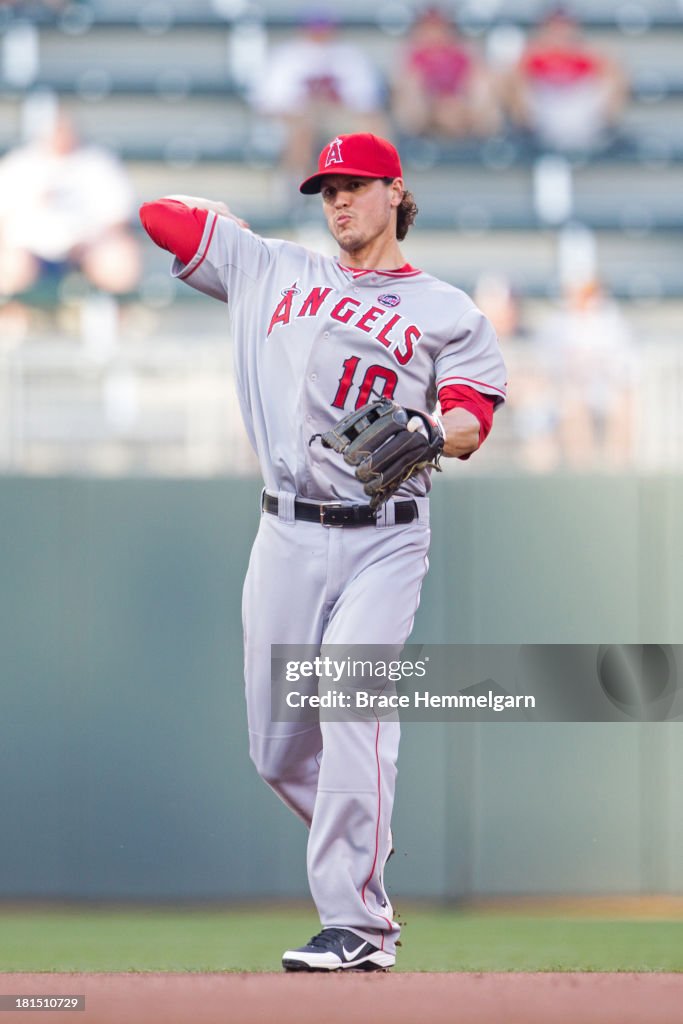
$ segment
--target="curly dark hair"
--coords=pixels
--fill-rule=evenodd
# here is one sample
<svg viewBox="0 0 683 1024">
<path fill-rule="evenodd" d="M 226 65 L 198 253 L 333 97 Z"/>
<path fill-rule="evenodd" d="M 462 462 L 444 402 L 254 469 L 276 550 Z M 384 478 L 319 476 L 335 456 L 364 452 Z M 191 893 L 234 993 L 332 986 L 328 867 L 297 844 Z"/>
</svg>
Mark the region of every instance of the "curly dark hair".
<svg viewBox="0 0 683 1024">
<path fill-rule="evenodd" d="M 410 191 L 404 190 L 401 202 L 397 209 L 397 219 L 396 234 L 399 241 L 404 240 L 410 227 L 414 222 L 419 211 L 413 195 Z M 392 183 L 395 179 L 387 177 L 383 179 L 384 183 L 388 185 Z"/>
</svg>

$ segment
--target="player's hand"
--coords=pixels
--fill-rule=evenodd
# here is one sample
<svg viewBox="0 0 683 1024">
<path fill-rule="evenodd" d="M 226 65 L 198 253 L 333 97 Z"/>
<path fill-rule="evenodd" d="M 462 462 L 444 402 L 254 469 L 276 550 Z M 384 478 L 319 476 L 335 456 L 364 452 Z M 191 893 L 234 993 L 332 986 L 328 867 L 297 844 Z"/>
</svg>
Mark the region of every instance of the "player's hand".
<svg viewBox="0 0 683 1024">
<path fill-rule="evenodd" d="M 249 228 L 249 223 L 235 215 L 225 203 L 221 201 L 210 200 L 206 198 L 182 195 L 170 195 L 165 198 L 180 202 L 189 207 L 200 209 L 210 210 L 220 216 L 233 221 L 243 228 Z"/>
</svg>

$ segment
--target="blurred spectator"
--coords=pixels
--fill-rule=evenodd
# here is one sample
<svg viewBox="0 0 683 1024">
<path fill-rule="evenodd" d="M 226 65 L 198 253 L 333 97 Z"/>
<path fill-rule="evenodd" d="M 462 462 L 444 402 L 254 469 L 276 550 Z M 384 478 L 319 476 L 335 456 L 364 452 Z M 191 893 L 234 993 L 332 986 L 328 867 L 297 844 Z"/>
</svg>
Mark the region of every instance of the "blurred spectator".
<svg viewBox="0 0 683 1024">
<path fill-rule="evenodd" d="M 537 394 L 535 410 L 526 409 L 529 422 L 542 427 L 527 438 L 529 461 L 537 461 L 541 450 L 552 460 L 548 446 L 552 442 L 556 447 L 556 459 L 575 469 L 620 468 L 627 465 L 633 453 L 634 397 L 636 378 L 636 357 L 630 329 L 617 303 L 607 295 L 597 279 L 567 284 L 561 304 L 541 326 L 537 338 L 537 373 L 545 373 L 545 389 Z"/>
<path fill-rule="evenodd" d="M 502 344 L 519 338 L 526 333 L 522 320 L 522 313 L 519 298 L 505 274 L 487 270 L 478 276 L 473 293 L 475 303 L 493 325 L 499 340 Z"/>
<path fill-rule="evenodd" d="M 472 48 L 466 44 L 447 15 L 436 6 L 429 6 L 418 15 L 410 33 L 403 56 L 397 68 L 392 91 L 392 115 L 398 127 L 409 135 L 435 135 L 451 138 L 491 135 L 501 127 L 501 117 L 490 78 L 484 64 Z"/>
<path fill-rule="evenodd" d="M 271 55 L 265 78 L 253 92 L 253 103 L 261 113 L 282 120 L 286 134 L 282 163 L 291 180 L 297 183 L 308 171 L 321 144 L 321 140 L 337 133 L 356 131 L 370 131 L 381 135 L 386 134 L 386 121 L 382 110 L 383 98 L 382 83 L 378 71 L 361 49 L 338 39 L 335 21 L 326 14 L 310 14 L 303 22 L 301 34 L 276 48 Z"/>
<path fill-rule="evenodd" d="M 139 249 L 127 225 L 133 209 L 133 193 L 125 171 L 117 159 L 101 148 L 80 143 L 68 114 L 56 109 L 47 126 L 34 143 L 13 150 L 0 161 L 0 295 L 9 296 L 20 294 L 45 279 L 60 280 L 68 271 L 79 270 L 91 284 L 105 292 L 116 294 L 128 292 L 136 286 L 140 272 Z"/>
<path fill-rule="evenodd" d="M 530 472 L 546 472 L 556 467 L 560 456 L 556 435 L 557 415 L 550 378 L 534 350 L 521 301 L 505 274 L 494 271 L 485 271 L 478 276 L 473 293 L 474 301 L 493 325 L 503 350 L 511 383 L 507 405 L 507 413 L 514 450 L 510 450 L 510 462 L 518 461 Z"/>
<path fill-rule="evenodd" d="M 12 10 L 24 16 L 33 16 L 44 13 L 57 13 L 63 11 L 72 0 L 0 0 L 0 11 L 4 8 Z"/>
<path fill-rule="evenodd" d="M 628 93 L 626 77 L 616 61 L 587 42 L 576 19 L 565 8 L 557 7 L 546 16 L 526 47 L 520 59 L 504 84 L 510 115 L 517 124 L 530 131 L 540 145 L 563 151 L 594 149 L 609 140 L 610 131 L 619 121 Z"/>
</svg>

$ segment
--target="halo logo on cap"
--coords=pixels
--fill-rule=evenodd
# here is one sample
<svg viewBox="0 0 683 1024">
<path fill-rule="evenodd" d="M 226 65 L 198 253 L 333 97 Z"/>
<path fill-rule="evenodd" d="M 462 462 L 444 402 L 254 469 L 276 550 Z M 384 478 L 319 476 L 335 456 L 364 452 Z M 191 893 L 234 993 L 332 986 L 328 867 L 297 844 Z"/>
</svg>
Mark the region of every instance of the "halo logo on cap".
<svg viewBox="0 0 683 1024">
<path fill-rule="evenodd" d="M 325 165 L 326 168 L 334 164 L 343 164 L 343 159 L 341 151 L 342 142 L 343 140 L 337 137 L 330 143 Z"/>
</svg>

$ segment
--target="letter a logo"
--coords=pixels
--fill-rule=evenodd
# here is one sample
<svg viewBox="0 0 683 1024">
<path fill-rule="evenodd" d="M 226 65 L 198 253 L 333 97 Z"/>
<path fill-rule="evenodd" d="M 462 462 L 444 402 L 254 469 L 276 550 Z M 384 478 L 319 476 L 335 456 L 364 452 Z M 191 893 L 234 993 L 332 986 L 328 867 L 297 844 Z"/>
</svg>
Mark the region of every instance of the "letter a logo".
<svg viewBox="0 0 683 1024">
<path fill-rule="evenodd" d="M 343 163 L 341 151 L 342 140 L 337 136 L 330 144 L 326 160 L 325 167 L 328 167 L 333 164 L 339 164 Z"/>
</svg>

